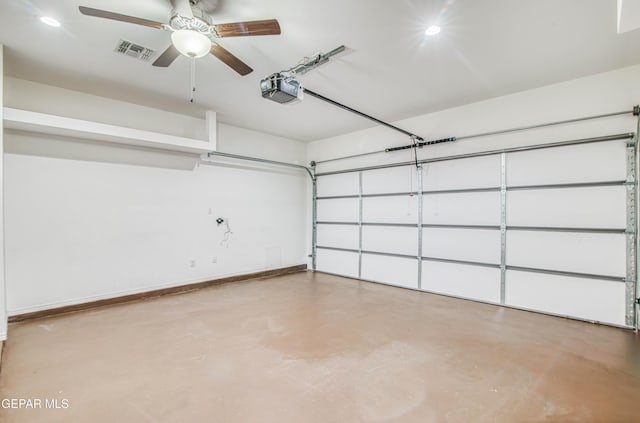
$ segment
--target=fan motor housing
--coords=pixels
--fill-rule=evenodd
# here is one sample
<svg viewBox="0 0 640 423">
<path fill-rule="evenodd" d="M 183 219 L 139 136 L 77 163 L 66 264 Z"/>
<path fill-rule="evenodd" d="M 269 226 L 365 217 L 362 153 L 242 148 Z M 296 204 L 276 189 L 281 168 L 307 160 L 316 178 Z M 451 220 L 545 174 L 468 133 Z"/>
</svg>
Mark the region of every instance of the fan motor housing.
<svg viewBox="0 0 640 423">
<path fill-rule="evenodd" d="M 211 23 L 211 19 L 209 15 L 196 6 L 192 6 L 193 19 L 182 16 L 175 11 L 174 11 L 170 20 L 170 26 L 175 30 L 181 30 L 185 29 L 190 30 L 194 30 L 198 32 L 205 33 L 210 31 Z"/>
<path fill-rule="evenodd" d="M 303 88 L 297 80 L 286 76 L 281 73 L 275 73 L 262 80 L 260 85 L 261 87 L 262 97 L 276 102 L 282 104 L 294 102 L 302 100 Z"/>
</svg>

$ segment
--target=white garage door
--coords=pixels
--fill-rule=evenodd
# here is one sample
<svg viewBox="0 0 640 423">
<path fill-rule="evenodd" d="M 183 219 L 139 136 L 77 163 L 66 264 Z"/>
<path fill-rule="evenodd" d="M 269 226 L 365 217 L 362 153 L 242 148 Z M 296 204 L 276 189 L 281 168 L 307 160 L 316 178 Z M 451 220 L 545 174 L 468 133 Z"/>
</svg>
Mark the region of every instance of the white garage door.
<svg viewBox="0 0 640 423">
<path fill-rule="evenodd" d="M 628 327 L 633 325 L 635 286 L 635 150 L 630 134 L 624 134 L 558 144 L 428 160 L 418 165 L 407 165 L 367 170 L 351 170 L 317 175 L 317 226 L 316 270 L 376 282 Z"/>
</svg>

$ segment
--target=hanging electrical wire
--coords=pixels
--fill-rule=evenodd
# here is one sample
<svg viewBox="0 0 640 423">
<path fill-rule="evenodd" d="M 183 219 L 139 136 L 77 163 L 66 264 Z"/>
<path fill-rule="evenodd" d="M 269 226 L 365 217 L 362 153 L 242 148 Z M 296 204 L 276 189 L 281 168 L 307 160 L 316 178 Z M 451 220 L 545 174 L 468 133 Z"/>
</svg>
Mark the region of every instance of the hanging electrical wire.
<svg viewBox="0 0 640 423">
<path fill-rule="evenodd" d="M 417 152 L 417 148 L 419 147 L 418 141 L 418 137 L 415 135 L 413 135 L 409 138 L 411 138 L 413 145 L 413 155 L 415 163 L 416 169 L 418 168 Z"/>
<path fill-rule="evenodd" d="M 224 224 L 224 229 L 223 238 L 220 243 L 220 245 L 226 248 L 228 248 L 231 241 L 231 236 L 232 238 L 233 233 L 230 227 L 228 219 L 218 219 L 217 221 L 219 226 L 223 224 Z"/>
<path fill-rule="evenodd" d="M 413 148 L 410 152 L 411 159 L 415 164 L 415 171 L 413 167 L 409 167 L 410 177 L 410 186 L 408 202 L 407 207 L 407 214 L 409 217 L 412 213 L 412 201 L 415 195 L 416 191 L 414 188 L 414 171 L 417 173 L 419 166 L 417 158 L 417 148 Z M 412 136 L 411 139 L 414 144 L 417 143 L 417 136 Z"/>
<path fill-rule="evenodd" d="M 410 176 L 410 184 L 409 197 L 413 197 L 414 193 L 413 173 L 414 171 L 412 167 L 409 168 Z M 416 166 L 416 170 L 418 166 L 417 158 L 417 154 L 415 149 L 411 149 L 410 152 L 410 159 L 415 162 Z M 412 140 L 415 144 L 416 140 L 415 137 L 411 137 Z"/>
</svg>

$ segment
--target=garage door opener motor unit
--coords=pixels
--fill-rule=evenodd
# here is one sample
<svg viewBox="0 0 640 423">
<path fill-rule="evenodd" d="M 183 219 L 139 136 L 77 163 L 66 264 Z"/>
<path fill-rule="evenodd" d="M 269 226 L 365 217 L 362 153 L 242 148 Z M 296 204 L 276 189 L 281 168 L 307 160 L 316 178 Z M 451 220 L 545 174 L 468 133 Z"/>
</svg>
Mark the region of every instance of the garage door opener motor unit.
<svg viewBox="0 0 640 423">
<path fill-rule="evenodd" d="M 261 87 L 262 97 L 276 102 L 282 104 L 302 101 L 303 95 L 303 90 L 301 84 L 291 76 L 289 76 L 282 72 L 278 72 L 271 75 L 262 80 L 260 85 Z"/>
</svg>

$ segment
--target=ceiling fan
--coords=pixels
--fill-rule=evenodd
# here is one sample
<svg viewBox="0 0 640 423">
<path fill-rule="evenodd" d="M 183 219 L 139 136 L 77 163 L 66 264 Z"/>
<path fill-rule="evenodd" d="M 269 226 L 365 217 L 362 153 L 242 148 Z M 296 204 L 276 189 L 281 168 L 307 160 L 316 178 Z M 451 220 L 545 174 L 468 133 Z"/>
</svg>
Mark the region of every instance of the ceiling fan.
<svg viewBox="0 0 640 423">
<path fill-rule="evenodd" d="M 199 5 L 199 0 L 172 0 L 173 10 L 168 24 L 103 10 L 80 6 L 79 11 L 84 15 L 131 23 L 171 32 L 171 38 L 172 44 L 154 61 L 153 66 L 162 67 L 167 67 L 181 54 L 191 58 L 202 57 L 209 53 L 216 57 L 241 75 L 246 75 L 252 72 L 252 68 L 215 42 L 216 38 L 265 35 L 276 35 L 281 33 L 279 24 L 276 19 L 218 24 L 212 24 L 210 16 Z"/>
</svg>

